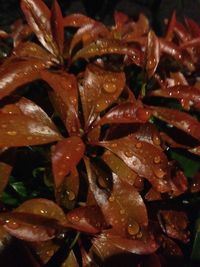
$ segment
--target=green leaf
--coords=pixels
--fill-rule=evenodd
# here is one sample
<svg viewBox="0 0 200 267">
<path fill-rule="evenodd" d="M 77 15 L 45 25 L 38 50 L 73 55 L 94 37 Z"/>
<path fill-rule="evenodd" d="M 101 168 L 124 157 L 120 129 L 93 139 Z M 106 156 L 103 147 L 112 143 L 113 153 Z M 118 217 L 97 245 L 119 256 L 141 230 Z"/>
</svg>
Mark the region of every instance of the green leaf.
<svg viewBox="0 0 200 267">
<path fill-rule="evenodd" d="M 196 232 L 195 237 L 192 250 L 191 256 L 191 260 L 196 261 L 200 261 L 200 217 L 199 217 L 196 222 L 196 228 L 195 226 Z"/>
<path fill-rule="evenodd" d="M 27 197 L 28 195 L 27 189 L 26 188 L 23 183 L 24 182 L 18 181 L 20 182 L 10 182 L 10 186 L 15 190 L 20 197 Z"/>
</svg>

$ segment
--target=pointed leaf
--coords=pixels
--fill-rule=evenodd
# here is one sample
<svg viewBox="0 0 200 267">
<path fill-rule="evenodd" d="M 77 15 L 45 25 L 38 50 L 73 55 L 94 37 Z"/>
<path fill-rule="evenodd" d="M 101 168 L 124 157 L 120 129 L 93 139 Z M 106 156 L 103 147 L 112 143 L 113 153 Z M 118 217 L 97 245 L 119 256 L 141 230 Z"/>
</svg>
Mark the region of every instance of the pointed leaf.
<svg viewBox="0 0 200 267">
<path fill-rule="evenodd" d="M 200 140 L 200 124 L 197 119 L 184 112 L 182 112 L 178 110 L 171 109 L 158 107 L 152 107 L 152 113 L 153 115 L 161 120 L 162 120 L 173 126 L 177 127 L 177 128 L 182 130 L 193 137 L 199 140 Z"/>
<path fill-rule="evenodd" d="M 187 228 L 189 223 L 187 216 L 184 212 L 175 211 L 169 210 L 160 210 L 158 214 L 158 217 L 160 225 L 162 229 L 169 237 L 174 238 L 180 240 L 185 243 L 189 242 L 189 232 Z"/>
<path fill-rule="evenodd" d="M 146 55 L 146 70 L 149 77 L 149 78 L 152 77 L 155 72 L 160 60 L 160 45 L 159 40 L 154 32 L 151 30 L 148 34 L 147 42 Z"/>
<path fill-rule="evenodd" d="M 95 20 L 92 19 L 82 14 L 74 13 L 76 14 L 69 15 L 65 17 L 64 16 L 63 23 L 65 27 L 80 27 L 86 25 L 86 24 L 95 23 Z"/>
<path fill-rule="evenodd" d="M 5 60 L 5 62 L 0 68 L 0 99 L 10 94 L 17 88 L 23 85 L 33 81 L 39 79 L 39 74 L 40 70 L 47 68 L 52 64 L 50 62 L 46 62 L 43 60 L 31 58 L 26 60 L 18 59 L 14 57 L 12 60 L 7 63 Z"/>
<path fill-rule="evenodd" d="M 74 75 L 70 74 L 67 73 L 63 71 L 55 73 L 53 72 L 46 71 L 42 71 L 41 74 L 42 79 L 46 81 L 53 89 L 55 93 L 55 96 L 53 96 L 53 102 L 57 98 L 62 105 L 58 105 L 59 108 L 58 113 L 60 110 L 61 114 L 61 117 L 68 131 L 69 135 L 76 134 L 78 134 L 80 129 L 80 123 L 78 117 L 78 91 L 76 79 Z"/>
<path fill-rule="evenodd" d="M 106 227 L 106 223 L 104 219 L 103 215 L 99 207 L 97 206 L 87 206 L 83 207 L 80 207 L 73 210 L 67 213 L 67 218 L 69 225 L 70 226 L 75 229 L 79 231 L 81 231 L 92 234 L 96 234 L 100 232 L 102 229 Z"/>
<path fill-rule="evenodd" d="M 109 111 L 98 121 L 98 125 L 108 124 L 119 123 L 119 124 L 126 123 L 143 123 L 147 122 L 151 115 L 149 111 L 144 108 L 137 105 L 133 103 L 125 102 L 127 103 L 122 103 L 116 106 Z"/>
<path fill-rule="evenodd" d="M 21 3 L 21 7 L 24 14 L 29 25 L 32 29 L 36 35 L 39 40 L 46 49 L 54 55 L 58 56 L 58 49 L 57 45 L 53 39 L 50 22 L 50 11 L 44 2 L 41 0 L 33 1 L 35 0 L 22 0 Z"/>
<path fill-rule="evenodd" d="M 63 18 L 61 10 L 59 5 L 57 1 L 58 0 L 54 0 L 52 5 L 51 16 L 51 22 L 52 34 L 54 39 L 56 43 L 58 48 L 61 56 L 63 52 L 64 38 L 64 29 Z"/>
<path fill-rule="evenodd" d="M 168 179 L 169 172 L 168 167 L 168 162 L 166 157 L 164 153 L 160 149 L 153 145 L 149 143 L 142 141 L 138 141 L 133 135 L 129 135 L 129 136 L 111 141 L 107 141 L 99 142 L 99 145 L 104 147 L 111 151 L 124 161 L 126 165 L 127 165 L 135 172 L 140 176 L 144 177 L 149 180 L 150 183 L 160 192 L 166 192 L 169 190 Z"/>
<path fill-rule="evenodd" d="M 193 148 L 192 148 L 188 150 L 190 152 L 196 155 L 200 156 L 200 146 L 198 146 Z"/>
<path fill-rule="evenodd" d="M 142 56 L 140 51 L 118 40 L 109 40 L 99 39 L 78 51 L 75 55 L 72 60 L 75 61 L 80 58 L 88 59 L 93 57 L 106 55 L 107 54 L 116 54 L 127 55 L 130 59 L 130 61 L 134 64 L 141 66 L 142 62 Z"/>
<path fill-rule="evenodd" d="M 94 41 L 99 38 L 108 37 L 109 37 L 110 34 L 108 30 L 102 23 L 96 22 L 94 23 L 85 25 L 80 28 L 73 37 L 73 38 L 70 45 L 70 53 L 72 52 L 75 47 L 78 43 L 82 42 L 83 46 L 83 47 Z"/>
<path fill-rule="evenodd" d="M 52 162 L 53 172 L 54 176 L 55 186 L 58 187 L 62 184 L 63 181 L 65 176 L 71 172 L 76 166 L 82 158 L 84 154 L 85 150 L 85 146 L 81 139 L 79 137 L 75 136 L 74 137 L 70 137 L 62 140 L 57 143 L 56 145 L 52 147 Z"/>
<path fill-rule="evenodd" d="M 123 72 L 119 72 L 107 71 L 101 68 L 91 64 L 87 67 L 84 78 L 83 83 L 83 88 L 80 87 L 80 92 L 84 115 L 86 127 L 89 126 L 93 118 L 97 116 L 98 113 L 104 110 L 109 106 L 115 101 L 116 101 L 119 96 L 124 88 L 125 84 L 125 75 Z"/>
<path fill-rule="evenodd" d="M 195 106 L 200 104 L 200 90 L 199 90 L 196 88 L 188 85 L 174 85 L 176 86 L 168 87 L 163 89 L 155 90 L 151 92 L 151 95 L 155 96 L 159 96 L 171 98 L 175 98 L 181 101 L 182 106 L 187 109 L 194 105 Z"/>
<path fill-rule="evenodd" d="M 61 137 L 52 121 L 42 109 L 34 103 L 26 98 L 22 98 L 22 99 L 14 104 L 9 104 L 0 109 L 0 123 L 1 127 L 0 136 L 0 146 L 8 146 L 6 147 L 15 146 L 22 146 L 42 144 L 50 143 L 61 139 Z"/>
</svg>

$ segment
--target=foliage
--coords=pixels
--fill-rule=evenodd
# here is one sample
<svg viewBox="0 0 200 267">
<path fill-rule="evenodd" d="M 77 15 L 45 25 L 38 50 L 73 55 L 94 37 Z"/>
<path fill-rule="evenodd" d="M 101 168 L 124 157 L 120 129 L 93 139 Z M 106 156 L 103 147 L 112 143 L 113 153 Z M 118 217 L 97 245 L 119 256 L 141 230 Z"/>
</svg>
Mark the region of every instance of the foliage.
<svg viewBox="0 0 200 267">
<path fill-rule="evenodd" d="M 30 266 L 116 266 L 117 258 L 131 261 L 137 266 L 182 266 L 188 257 L 186 250 L 192 246 L 190 231 L 194 217 L 183 204 L 191 199 L 199 200 L 196 196 L 200 189 L 199 164 L 200 148 L 200 125 L 199 121 L 200 99 L 199 69 L 200 27 L 192 20 L 186 17 L 183 25 L 177 21 L 175 12 L 169 22 L 166 34 L 159 38 L 150 26 L 148 20 L 142 13 L 136 22 L 121 12 L 115 12 L 115 25 L 109 28 L 100 22 L 81 14 L 74 14 L 64 17 L 56 0 L 53 1 L 51 11 L 42 0 L 22 0 L 21 5 L 27 24 L 20 20 L 14 24 L 12 33 L 0 32 L 1 41 L 8 47 L 8 53 L 1 53 L 0 80 L 0 188 L 2 207 L 0 215 L 2 245 L 6 237 L 17 237 L 30 253 Z M 195 261 L 198 257 L 197 248 L 199 232 L 198 226 L 192 256 Z M 183 197 L 181 204 L 174 207 L 172 200 L 180 202 Z M 64 247 L 64 257 L 59 256 Z M 188 171 L 186 164 L 190 165 L 192 170 Z"/>
</svg>

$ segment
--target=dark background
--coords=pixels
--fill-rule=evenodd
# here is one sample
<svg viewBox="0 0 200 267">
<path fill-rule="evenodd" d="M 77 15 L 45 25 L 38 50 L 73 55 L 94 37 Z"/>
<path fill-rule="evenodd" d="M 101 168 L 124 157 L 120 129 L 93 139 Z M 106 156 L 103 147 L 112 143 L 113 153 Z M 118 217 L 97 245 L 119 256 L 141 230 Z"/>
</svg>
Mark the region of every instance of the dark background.
<svg viewBox="0 0 200 267">
<path fill-rule="evenodd" d="M 77 12 L 83 13 L 88 15 L 93 18 L 98 19 L 108 24 L 112 24 L 113 14 L 114 10 L 122 11 L 134 18 L 137 18 L 138 14 L 142 12 L 146 14 L 149 18 L 154 28 L 158 34 L 162 34 L 164 30 L 164 24 L 163 22 L 164 18 L 169 18 L 175 8 L 179 18 L 183 18 L 184 15 L 192 18 L 196 21 L 200 23 L 200 0 L 58 0 L 59 4 L 60 4 L 65 15 Z M 14 22 L 18 18 L 22 15 L 20 9 L 20 0 L 0 0 L 0 27 L 4 28 Z M 45 2 L 50 5 L 51 0 L 46 0 Z"/>
</svg>

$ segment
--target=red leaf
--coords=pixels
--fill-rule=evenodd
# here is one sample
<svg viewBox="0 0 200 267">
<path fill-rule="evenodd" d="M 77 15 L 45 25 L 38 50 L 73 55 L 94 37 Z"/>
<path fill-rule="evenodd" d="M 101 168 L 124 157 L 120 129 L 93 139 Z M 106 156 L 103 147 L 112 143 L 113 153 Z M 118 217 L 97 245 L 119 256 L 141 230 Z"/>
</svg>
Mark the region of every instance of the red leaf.
<svg viewBox="0 0 200 267">
<path fill-rule="evenodd" d="M 187 230 L 188 224 L 189 223 L 188 220 L 187 215 L 183 212 L 168 210 L 169 211 L 161 210 L 163 211 L 159 211 L 158 216 L 159 222 L 162 229 L 169 237 L 174 238 L 180 240 L 185 243 L 189 242 L 189 231 Z"/>
<path fill-rule="evenodd" d="M 184 112 L 178 111 L 180 110 L 175 110 L 166 108 L 156 107 L 152 107 L 152 113 L 153 115 L 161 120 L 162 120 L 173 126 L 177 127 L 177 128 L 182 130 L 188 134 L 199 140 L 200 140 L 200 124 L 197 119 Z"/>
<path fill-rule="evenodd" d="M 127 165 L 135 172 L 140 176 L 144 177 L 149 180 L 157 191 L 162 192 L 166 192 L 169 190 L 168 179 L 169 172 L 167 159 L 164 153 L 160 149 L 153 145 L 149 143 L 142 141 L 138 141 L 133 135 L 129 135 L 129 136 L 122 138 L 110 141 L 99 142 L 98 145 L 102 146 L 106 148 L 111 151 L 124 161 L 126 165 Z"/>
<path fill-rule="evenodd" d="M 116 106 L 109 111 L 98 121 L 98 125 L 108 124 L 119 123 L 119 124 L 126 123 L 143 123 L 147 122 L 150 117 L 150 112 L 144 108 L 134 103 L 125 102 L 127 103 L 121 103 Z"/>
<path fill-rule="evenodd" d="M 108 30 L 103 24 L 99 22 L 94 22 L 96 23 L 87 24 L 81 27 L 76 33 L 73 37 L 73 38 L 70 45 L 70 55 L 76 45 L 82 41 L 83 47 L 90 44 L 92 42 L 99 38 L 104 38 L 102 37 L 108 38 L 110 34 Z"/>
<path fill-rule="evenodd" d="M 199 105 L 200 103 L 200 90 L 199 90 L 196 88 L 188 85 L 174 85 L 176 86 L 168 87 L 163 89 L 155 90 L 151 92 L 151 95 L 155 96 L 159 96 L 171 98 L 176 98 L 180 100 L 183 107 L 187 109 L 191 107 L 190 106 L 194 105 Z"/>
<path fill-rule="evenodd" d="M 32 0 L 22 0 L 21 3 L 21 7 L 24 14 L 29 25 L 32 29 L 41 43 L 48 51 L 57 56 L 58 56 L 58 48 L 56 43 L 54 42 L 52 33 L 51 29 L 50 18 L 51 14 L 50 11 L 46 5 L 42 0 L 36 0 L 38 1 Z"/>
<path fill-rule="evenodd" d="M 193 193 L 195 193 L 200 192 L 200 171 L 198 172 L 197 173 L 192 179 L 192 182 L 190 187 L 190 191 Z"/>
<path fill-rule="evenodd" d="M 13 51 L 12 53 L 14 56 L 28 60 L 32 59 L 36 59 L 43 60 L 43 62 L 50 65 L 55 61 L 55 57 L 51 54 L 35 43 L 26 41 L 28 42 L 23 42 L 18 45 Z M 18 60 L 20 59 L 16 58 L 11 57 L 12 60 Z"/>
<path fill-rule="evenodd" d="M 73 210 L 67 213 L 67 218 L 69 226 L 70 227 L 76 229 L 76 230 L 92 234 L 96 234 L 100 232 L 102 229 L 106 227 L 106 225 L 105 220 L 101 211 L 99 207 L 97 206 L 86 206 L 84 207 L 80 207 Z"/>
<path fill-rule="evenodd" d="M 78 116 L 78 91 L 76 79 L 74 75 L 68 73 L 63 71 L 55 73 L 53 72 L 46 71 L 42 71 L 41 74 L 42 79 L 46 81 L 53 89 L 55 93 L 52 98 L 56 105 L 56 109 L 58 106 L 58 112 L 59 112 L 68 131 L 69 135 L 78 134 L 79 134 L 80 128 L 80 124 Z M 55 103 L 60 102 L 61 104 L 57 104 Z"/>
<path fill-rule="evenodd" d="M 85 150 L 85 146 L 81 139 L 79 137 L 75 136 L 74 137 L 70 137 L 62 140 L 58 142 L 55 146 L 52 147 L 52 163 L 54 178 L 55 183 L 56 187 L 59 187 L 62 183 L 64 179 L 64 177 L 72 171 L 83 157 Z"/>
<path fill-rule="evenodd" d="M 63 23 L 65 27 L 80 27 L 86 25 L 86 24 L 95 23 L 95 20 L 92 19 L 82 14 L 78 14 L 74 13 L 76 14 L 69 15 L 65 17 L 64 16 Z"/>
<path fill-rule="evenodd" d="M 32 199 L 34 200 L 29 200 L 25 202 L 20 206 L 13 212 L 8 213 L 0 213 L 0 219 L 3 224 L 4 222 L 4 227 L 8 233 L 20 239 L 21 239 L 33 242 L 34 241 L 45 241 L 54 238 L 56 233 L 60 226 L 66 224 L 66 218 L 64 212 L 53 202 L 49 200 L 45 199 Z"/>
<path fill-rule="evenodd" d="M 57 0 L 53 0 L 52 8 L 51 13 L 51 24 L 52 34 L 54 39 L 56 43 L 58 48 L 61 56 L 63 52 L 64 38 L 64 29 L 63 18 L 61 10 L 59 5 L 58 4 Z"/>
<path fill-rule="evenodd" d="M 191 32 L 193 36 L 194 37 L 198 37 L 196 38 L 200 37 L 200 27 L 193 19 L 189 18 L 185 18 L 185 21 L 188 27 L 189 32 Z"/>
<path fill-rule="evenodd" d="M 39 71 L 43 69 L 48 68 L 51 64 L 50 62 L 46 62 L 43 60 L 31 58 L 26 60 L 18 59 L 14 57 L 13 58 L 10 62 L 8 57 L 8 63 L 6 60 L 4 63 L 0 68 L 0 99 L 10 94 L 17 88 L 25 84 L 33 81 L 39 79 Z"/>
<path fill-rule="evenodd" d="M 0 162 L 0 196 L 1 194 L 4 190 L 8 182 L 8 180 L 12 170 L 12 166 L 10 166 L 10 165 L 3 162 Z"/>
<path fill-rule="evenodd" d="M 188 184 L 187 179 L 183 172 L 179 170 L 177 171 L 176 172 L 172 177 L 171 180 L 170 184 L 171 183 L 172 192 L 172 196 L 175 196 L 176 197 L 186 192 L 188 188 Z"/>
<path fill-rule="evenodd" d="M 148 74 L 149 78 L 152 77 L 155 72 L 160 60 L 160 45 L 159 40 L 153 31 L 150 31 L 148 34 L 147 42 L 146 55 L 147 59 L 146 60 L 146 70 Z"/>
<path fill-rule="evenodd" d="M 193 148 L 192 148 L 188 150 L 190 152 L 196 155 L 200 156 L 200 146 L 198 146 Z"/>
<path fill-rule="evenodd" d="M 111 194 L 106 193 L 106 191 L 102 189 L 97 185 L 96 180 L 96 176 L 93 168 L 90 164 L 89 160 L 85 157 L 85 162 L 88 175 L 89 184 L 90 188 L 93 193 L 95 198 L 103 213 L 108 224 L 112 226 L 113 231 L 124 237 L 141 235 L 140 232 L 148 225 L 148 220 L 146 208 L 142 199 L 138 192 L 135 189 L 135 188 L 126 183 L 122 182 L 117 176 L 118 175 L 113 174 L 113 188 Z"/>
<path fill-rule="evenodd" d="M 119 72 L 107 71 L 101 68 L 91 64 L 87 68 L 85 74 L 83 82 L 83 87 L 80 86 L 80 92 L 85 121 L 85 127 L 88 127 L 97 115 L 100 112 L 104 110 L 109 106 L 115 101 L 116 101 L 119 96 L 124 88 L 125 84 L 125 75 L 123 72 Z"/>
<path fill-rule="evenodd" d="M 129 57 L 131 62 L 134 64 L 141 66 L 142 64 L 142 55 L 140 51 L 135 48 L 128 45 L 118 40 L 109 40 L 99 39 L 78 51 L 73 58 L 72 61 L 75 61 L 80 58 L 88 59 L 93 57 L 106 55 L 107 54 L 118 54 L 125 55 Z"/>
<path fill-rule="evenodd" d="M 129 18 L 127 15 L 121 12 L 117 11 L 115 11 L 114 16 L 115 23 L 115 27 L 117 31 L 121 31 L 121 30 L 125 23 L 126 24 L 128 22 Z"/>
<path fill-rule="evenodd" d="M 134 185 L 135 187 L 135 182 L 137 182 L 137 173 L 136 173 L 130 168 L 118 157 L 110 151 L 107 150 L 103 155 L 102 158 L 104 161 L 115 174 L 123 181 L 131 185 Z"/>
<path fill-rule="evenodd" d="M 145 196 L 145 199 L 148 201 L 154 201 L 161 200 L 161 194 L 153 188 L 151 188 L 147 193 Z"/>
<path fill-rule="evenodd" d="M 25 98 L 23 98 L 14 104 L 9 104 L 0 109 L 0 123 L 1 127 L 0 136 L 0 146 L 8 146 L 6 147 L 15 146 L 22 146 L 43 144 L 50 143 L 62 139 L 55 126 L 51 120 L 47 115 L 41 108 L 31 101 Z"/>
</svg>

